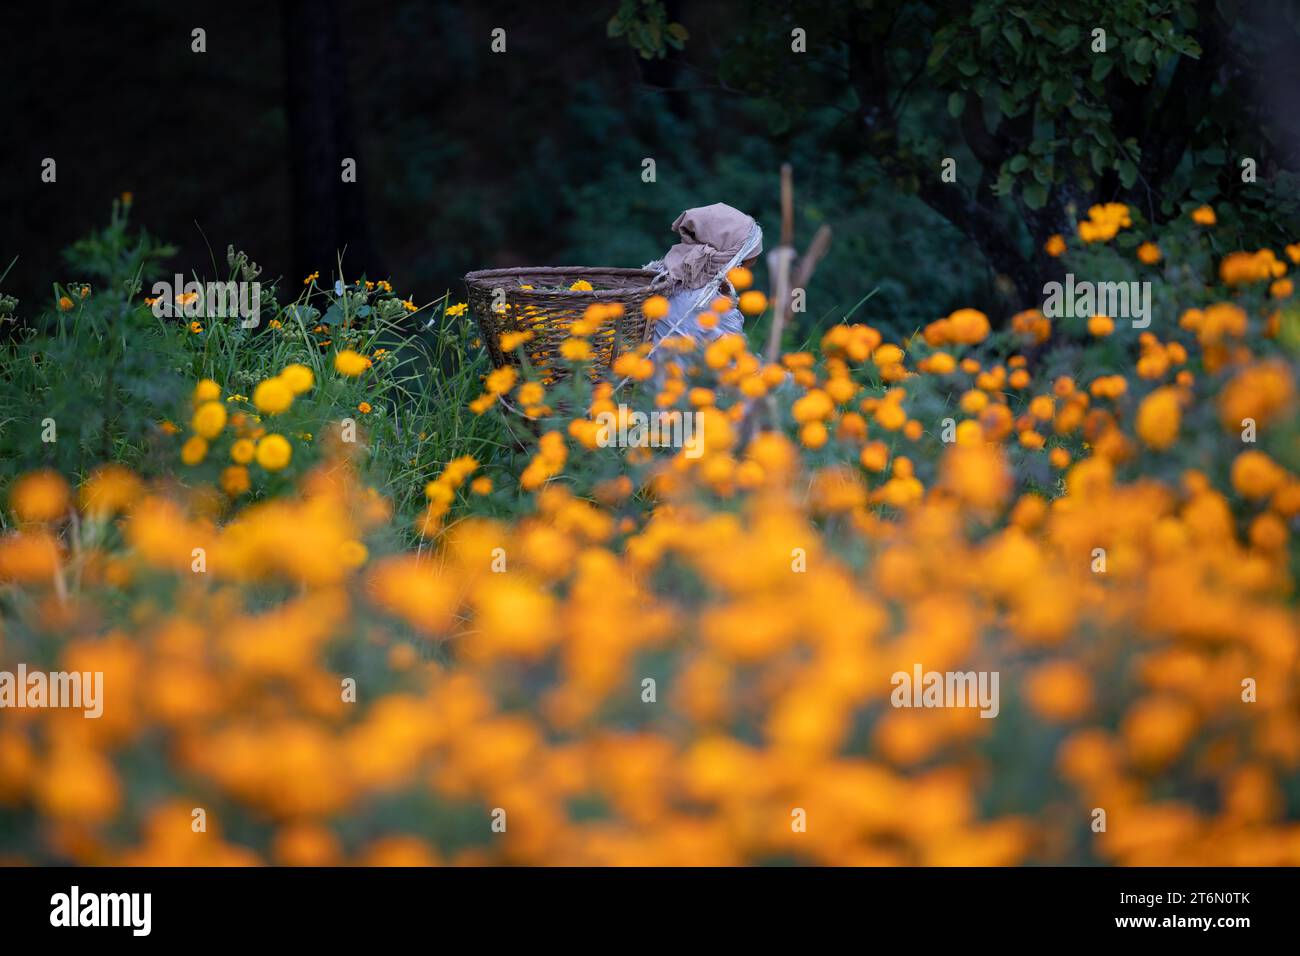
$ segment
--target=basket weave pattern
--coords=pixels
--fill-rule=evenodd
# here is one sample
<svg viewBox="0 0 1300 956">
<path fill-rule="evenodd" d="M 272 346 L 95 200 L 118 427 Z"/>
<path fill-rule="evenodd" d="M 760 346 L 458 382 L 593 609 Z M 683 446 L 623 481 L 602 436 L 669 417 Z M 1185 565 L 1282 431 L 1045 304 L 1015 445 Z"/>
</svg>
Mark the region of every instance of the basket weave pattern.
<svg viewBox="0 0 1300 956">
<path fill-rule="evenodd" d="M 569 371 L 560 353 L 560 344 L 570 337 L 570 326 L 583 317 L 587 308 L 594 304 L 622 304 L 622 315 L 604 323 L 589 339 L 593 353 L 592 368 L 604 375 L 622 351 L 635 348 L 648 337 L 649 325 L 641 307 L 650 296 L 666 293 L 670 283 L 666 276 L 644 269 L 568 267 L 539 267 L 474 271 L 465 276 L 469 305 L 494 368 L 519 364 L 516 354 L 503 352 L 499 343 L 502 333 L 531 331 L 534 337 L 523 346 L 532 367 L 540 372 L 545 382 L 563 378 Z M 568 288 L 583 279 L 594 287 L 589 291 Z"/>
</svg>

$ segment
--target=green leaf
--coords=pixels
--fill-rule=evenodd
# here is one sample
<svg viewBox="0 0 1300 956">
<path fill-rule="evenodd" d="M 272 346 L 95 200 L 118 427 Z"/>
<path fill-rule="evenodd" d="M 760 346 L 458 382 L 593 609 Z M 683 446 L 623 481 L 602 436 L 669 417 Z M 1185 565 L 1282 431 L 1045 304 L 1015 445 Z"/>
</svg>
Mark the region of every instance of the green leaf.
<svg viewBox="0 0 1300 956">
<path fill-rule="evenodd" d="M 1126 158 L 1123 158 L 1118 161 L 1117 167 L 1121 184 L 1125 190 L 1131 188 L 1136 182 L 1138 175 L 1138 168 L 1133 162 Z"/>
<path fill-rule="evenodd" d="M 1094 145 L 1090 151 L 1090 159 L 1091 165 L 1095 173 L 1099 175 L 1103 173 L 1109 166 L 1108 157 L 1106 151 L 1099 146 Z"/>
<path fill-rule="evenodd" d="M 1022 196 L 1027 207 L 1032 210 L 1037 210 L 1042 208 L 1046 204 L 1048 193 L 1047 187 L 1037 182 L 1032 182 L 1024 186 L 1022 192 Z"/>
<path fill-rule="evenodd" d="M 950 115 L 955 118 L 960 116 L 964 109 L 965 105 L 965 94 L 959 91 L 954 91 L 948 96 L 947 108 Z"/>
<path fill-rule="evenodd" d="M 951 37 L 945 37 L 942 39 L 937 39 L 935 45 L 927 59 L 927 68 L 933 70 L 943 59 L 951 46 Z"/>
<path fill-rule="evenodd" d="M 1150 63 L 1152 56 L 1154 46 L 1152 40 L 1148 37 L 1141 37 L 1133 47 L 1132 57 L 1135 62 L 1142 65 Z"/>
<path fill-rule="evenodd" d="M 1029 164 L 1028 158 L 1022 153 L 1016 155 L 1008 162 L 1008 167 L 1012 173 L 1021 173 Z"/>
<path fill-rule="evenodd" d="M 1002 34 L 1018 57 L 1022 53 L 1023 47 L 1023 41 L 1017 28 L 1013 23 L 1008 23 L 1002 29 Z"/>
</svg>

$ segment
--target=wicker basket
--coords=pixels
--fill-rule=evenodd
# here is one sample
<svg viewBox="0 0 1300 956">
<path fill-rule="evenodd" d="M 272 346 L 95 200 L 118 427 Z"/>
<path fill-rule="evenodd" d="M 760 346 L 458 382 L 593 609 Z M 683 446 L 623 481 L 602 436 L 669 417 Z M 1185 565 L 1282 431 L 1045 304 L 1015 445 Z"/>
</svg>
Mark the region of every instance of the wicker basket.
<svg viewBox="0 0 1300 956">
<path fill-rule="evenodd" d="M 592 367 L 598 376 L 606 375 L 620 352 L 637 346 L 648 337 L 649 326 L 641 307 L 650 296 L 666 293 L 669 283 L 668 276 L 642 269 L 570 267 L 539 267 L 475 271 L 465 275 L 469 306 L 494 367 L 519 364 L 517 355 L 501 351 L 500 336 L 506 332 L 531 331 L 534 337 L 523 346 L 531 364 L 548 383 L 564 377 L 570 371 L 560 352 L 560 344 L 570 336 L 569 328 L 592 304 L 622 304 L 623 312 L 616 320 L 605 322 L 589 340 L 593 351 Z M 568 288 L 583 279 L 594 288 L 589 291 Z"/>
</svg>

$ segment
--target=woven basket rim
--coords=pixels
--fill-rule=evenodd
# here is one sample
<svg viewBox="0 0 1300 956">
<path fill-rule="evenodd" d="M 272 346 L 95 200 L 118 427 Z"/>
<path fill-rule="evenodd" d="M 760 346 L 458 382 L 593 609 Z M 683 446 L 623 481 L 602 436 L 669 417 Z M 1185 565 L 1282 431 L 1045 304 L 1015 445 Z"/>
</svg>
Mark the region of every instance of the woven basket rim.
<svg viewBox="0 0 1300 956">
<path fill-rule="evenodd" d="M 556 275 L 584 277 L 615 276 L 627 278 L 644 277 L 648 280 L 643 286 L 630 286 L 619 289 L 574 290 L 566 289 L 544 290 L 537 289 L 521 290 L 531 295 L 572 297 L 576 298 L 626 295 L 648 289 L 656 291 L 670 286 L 670 278 L 667 273 L 638 268 L 574 266 L 570 267 L 514 267 L 473 271 L 463 276 L 467 287 L 483 286 L 492 280 L 517 276 L 541 276 Z"/>
</svg>

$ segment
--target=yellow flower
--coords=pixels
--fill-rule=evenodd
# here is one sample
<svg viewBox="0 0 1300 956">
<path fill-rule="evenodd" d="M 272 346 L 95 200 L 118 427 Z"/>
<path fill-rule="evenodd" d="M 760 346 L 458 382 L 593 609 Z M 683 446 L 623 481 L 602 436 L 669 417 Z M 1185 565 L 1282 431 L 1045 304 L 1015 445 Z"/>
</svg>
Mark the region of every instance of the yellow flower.
<svg viewBox="0 0 1300 956">
<path fill-rule="evenodd" d="M 566 360 L 574 362 L 589 361 L 592 356 L 591 344 L 583 338 L 567 338 L 561 344 L 561 354 Z"/>
<path fill-rule="evenodd" d="M 336 371 L 347 377 L 356 377 L 361 375 L 370 367 L 371 361 L 354 351 L 349 349 L 340 351 L 335 355 L 334 366 Z"/>
<path fill-rule="evenodd" d="M 588 280 L 577 280 L 569 287 L 571 291 L 593 291 L 593 286 Z"/>
<path fill-rule="evenodd" d="M 462 315 L 467 311 L 468 307 L 467 303 L 459 303 L 448 306 L 445 311 L 446 316 L 458 317 Z"/>
<path fill-rule="evenodd" d="M 978 310 L 965 308 L 954 312 L 947 317 L 948 333 L 952 341 L 963 344 L 976 344 L 984 340 L 990 332 L 990 324 L 986 315 Z"/>
<path fill-rule="evenodd" d="M 970 414 L 976 414 L 984 410 L 988 403 L 988 394 L 978 389 L 971 389 L 964 393 L 959 400 L 959 407 L 964 411 Z"/>
<path fill-rule="evenodd" d="M 1054 234 L 1047 239 L 1044 245 L 1045 252 L 1051 257 L 1056 258 L 1062 255 L 1066 250 L 1066 244 L 1064 238 L 1059 234 Z"/>
<path fill-rule="evenodd" d="M 262 412 L 269 415 L 279 414 L 289 409 L 293 402 L 294 394 L 290 387 L 280 378 L 271 378 L 260 383 L 254 390 L 252 398 L 254 405 Z"/>
<path fill-rule="evenodd" d="M 750 269 L 740 266 L 730 270 L 727 274 L 727 280 L 735 290 L 742 292 L 749 288 L 753 282 L 753 275 Z"/>
<path fill-rule="evenodd" d="M 208 449 L 208 442 L 200 436 L 196 435 L 189 438 L 181 448 L 181 459 L 184 464 L 192 466 L 201 463 L 206 456 Z"/>
<path fill-rule="evenodd" d="M 1248 284 L 1278 278 L 1285 274 L 1286 268 L 1285 263 L 1277 259 L 1271 249 L 1262 249 L 1255 252 L 1237 251 L 1227 254 L 1220 264 L 1220 277 L 1225 284 L 1232 285 Z"/>
<path fill-rule="evenodd" d="M 194 390 L 192 398 L 193 402 L 197 405 L 205 402 L 219 399 L 221 394 L 221 389 L 219 385 L 211 379 L 204 379 L 197 383 Z"/>
<path fill-rule="evenodd" d="M 1100 398 L 1118 398 L 1127 392 L 1128 384 L 1126 379 L 1121 375 L 1102 376 L 1093 381 L 1090 387 L 1090 391 L 1093 396 Z"/>
<path fill-rule="evenodd" d="M 525 406 L 533 406 L 541 404 L 545 397 L 545 388 L 537 381 L 527 381 L 520 385 L 517 395 L 519 402 Z"/>
<path fill-rule="evenodd" d="M 1085 242 L 1107 241 L 1115 236 L 1120 229 L 1131 226 L 1131 217 L 1127 206 L 1121 203 L 1107 203 L 1089 207 L 1089 219 L 1079 222 L 1077 229 L 1079 237 Z"/>
<path fill-rule="evenodd" d="M 230 497 L 238 497 L 248 492 L 252 486 L 247 468 L 241 465 L 232 465 L 225 468 L 222 472 L 220 481 L 222 490 Z"/>
<path fill-rule="evenodd" d="M 61 296 L 58 301 L 58 306 L 61 311 L 67 311 L 73 309 L 73 302 L 68 296 Z"/>
<path fill-rule="evenodd" d="M 751 317 L 761 314 L 767 307 L 767 298 L 761 291 L 751 290 L 742 293 L 739 297 L 738 309 L 745 315 Z"/>
<path fill-rule="evenodd" d="M 357 406 L 358 410 L 363 414 L 369 414 L 372 410 L 372 406 L 368 402 L 362 401 Z"/>
<path fill-rule="evenodd" d="M 255 445 L 250 439 L 244 438 L 240 438 L 234 442 L 231 448 L 231 458 L 235 463 L 243 465 L 251 462 L 255 455 Z"/>
<path fill-rule="evenodd" d="M 891 344 L 885 344 L 876 348 L 871 356 L 873 362 L 882 369 L 888 366 L 900 364 L 906 355 L 899 346 Z"/>
<path fill-rule="evenodd" d="M 1295 393 L 1290 364 L 1280 358 L 1249 367 L 1240 372 L 1228 383 L 1219 396 L 1220 423 L 1226 430 L 1235 431 L 1242 429 L 1245 418 L 1253 419 L 1260 428 L 1272 421 L 1294 401 Z"/>
<path fill-rule="evenodd" d="M 256 449 L 256 461 L 264 469 L 271 472 L 280 471 L 288 465 L 292 456 L 292 447 L 286 438 L 279 434 L 274 433 L 264 436 L 258 443 Z"/>
<path fill-rule="evenodd" d="M 354 568 L 359 567 L 365 563 L 368 557 L 368 550 L 363 542 L 356 540 L 350 540 L 343 543 L 340 547 L 340 559 L 346 566 Z"/>
<path fill-rule="evenodd" d="M 670 310 L 670 304 L 667 298 L 661 295 L 655 295 L 648 298 L 644 303 L 641 310 L 648 320 L 652 321 L 656 321 L 662 318 L 668 314 Z"/>
<path fill-rule="evenodd" d="M 534 333 L 531 331 L 518 331 L 514 332 L 507 332 L 502 334 L 499 341 L 500 348 L 505 352 L 511 352 L 534 338 Z"/>
<path fill-rule="evenodd" d="M 1030 309 L 1015 314 L 1012 318 L 1012 328 L 1015 332 L 1027 336 L 1037 345 L 1047 341 L 1051 335 L 1051 322 L 1038 309 Z"/>
<path fill-rule="evenodd" d="M 1113 333 L 1115 326 L 1114 320 L 1110 317 L 1099 315 L 1093 315 L 1088 322 L 1088 330 L 1091 335 L 1097 338 L 1107 337 Z"/>
<path fill-rule="evenodd" d="M 1136 429 L 1139 436 L 1147 446 L 1157 450 L 1167 449 L 1178 439 L 1181 423 L 1181 410 L 1177 390 L 1171 387 L 1163 387 L 1155 390 L 1142 401 L 1137 414 Z"/>
<path fill-rule="evenodd" d="M 834 410 L 834 403 L 826 391 L 819 389 L 813 389 L 793 403 L 791 409 L 795 421 L 804 424 L 813 421 L 820 421 L 831 415 Z"/>
<path fill-rule="evenodd" d="M 888 464 L 889 448 L 881 441 L 871 441 L 866 444 L 860 454 L 860 462 L 865 469 L 874 472 L 882 472 Z"/>
<path fill-rule="evenodd" d="M 1217 222 L 1217 217 L 1213 208 L 1208 205 L 1203 205 L 1195 209 L 1191 214 L 1191 218 L 1196 224 L 1206 226 L 1214 226 Z"/>
<path fill-rule="evenodd" d="M 998 446 L 973 444 L 949 446 L 940 463 L 941 483 L 965 502 L 977 508 L 992 508 L 1001 502 L 1012 489 L 1012 475 Z"/>
<path fill-rule="evenodd" d="M 800 431 L 800 441 L 805 447 L 815 450 L 825 445 L 828 439 L 828 432 L 825 425 L 820 421 L 809 421 L 803 425 Z"/>
<path fill-rule="evenodd" d="M 1146 767 L 1159 767 L 1168 763 L 1182 751 L 1195 730 L 1196 718 L 1194 708 L 1183 700 L 1165 696 L 1148 696 L 1132 705 L 1125 717 L 1120 731 L 1133 763 Z"/>
<path fill-rule="evenodd" d="M 1273 493 L 1286 479 L 1286 472 L 1265 453 L 1253 450 L 1247 450 L 1238 455 L 1233 464 L 1231 471 L 1231 481 L 1234 488 L 1245 497 L 1253 499 L 1265 498 Z"/>
<path fill-rule="evenodd" d="M 199 334 L 203 332 L 203 327 L 200 322 L 196 321 L 191 322 L 189 327 L 191 332 L 195 334 Z"/>
<path fill-rule="evenodd" d="M 486 376 L 485 383 L 486 390 L 490 393 L 498 395 L 503 395 L 509 392 L 514 385 L 517 377 L 517 371 L 511 366 L 506 366 L 494 370 Z"/>
<path fill-rule="evenodd" d="M 10 506 L 21 522 L 45 522 L 57 520 L 65 515 L 69 507 L 70 495 L 68 484 L 62 476 L 51 470 L 42 470 L 26 475 L 15 482 L 9 494 Z"/>
<path fill-rule="evenodd" d="M 140 496 L 144 486 L 135 474 L 123 466 L 111 464 L 98 467 L 82 486 L 80 493 L 81 508 L 90 516 L 98 518 L 126 510 Z"/>
<path fill-rule="evenodd" d="M 1148 241 L 1140 244 L 1137 250 L 1137 256 L 1142 263 L 1149 265 L 1153 265 L 1161 261 L 1162 257 L 1162 253 L 1159 246 L 1152 242 Z"/>
<path fill-rule="evenodd" d="M 200 405 L 195 412 L 191 424 L 192 430 L 199 436 L 208 440 L 215 439 L 225 427 L 227 420 L 227 410 L 222 402 L 214 400 L 209 400 Z"/>
<path fill-rule="evenodd" d="M 289 389 L 294 396 L 300 395 L 311 389 L 314 385 L 314 374 L 310 368 L 299 363 L 293 363 L 284 368 L 279 377 Z"/>
<path fill-rule="evenodd" d="M 1085 715 L 1092 703 L 1092 683 L 1086 672 L 1076 664 L 1064 661 L 1057 661 L 1039 665 L 1029 672 L 1025 679 L 1025 694 L 1031 708 L 1038 714 L 1048 720 L 1059 722 L 1074 721 Z"/>
</svg>

